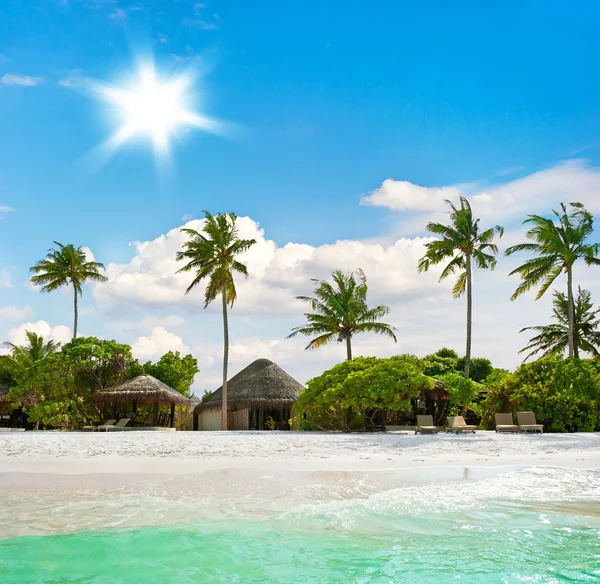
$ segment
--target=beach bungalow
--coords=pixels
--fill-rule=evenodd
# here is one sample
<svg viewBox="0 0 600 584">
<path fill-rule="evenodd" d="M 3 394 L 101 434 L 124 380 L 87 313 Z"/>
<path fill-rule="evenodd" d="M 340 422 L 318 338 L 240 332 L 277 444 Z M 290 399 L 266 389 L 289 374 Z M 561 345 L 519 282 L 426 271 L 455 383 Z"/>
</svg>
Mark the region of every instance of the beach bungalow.
<svg viewBox="0 0 600 584">
<path fill-rule="evenodd" d="M 167 425 L 173 429 L 175 423 L 175 406 L 190 406 L 190 400 L 186 397 L 157 379 L 150 375 L 141 375 L 124 382 L 108 388 L 98 390 L 95 394 L 93 399 L 96 403 L 112 406 L 113 416 L 119 408 L 126 406 L 132 413 L 136 414 L 139 405 L 153 406 L 152 415 L 152 427 Z M 163 424 L 159 422 L 159 408 L 166 405 L 170 407 L 170 411 Z"/>
<path fill-rule="evenodd" d="M 304 387 L 269 359 L 258 359 L 230 379 L 227 384 L 228 406 L 228 430 L 242 430 L 289 429 L 289 420 L 292 416 L 292 408 Z M 194 409 L 194 430 L 221 430 L 221 419 L 222 387 L 205 397 Z"/>
</svg>

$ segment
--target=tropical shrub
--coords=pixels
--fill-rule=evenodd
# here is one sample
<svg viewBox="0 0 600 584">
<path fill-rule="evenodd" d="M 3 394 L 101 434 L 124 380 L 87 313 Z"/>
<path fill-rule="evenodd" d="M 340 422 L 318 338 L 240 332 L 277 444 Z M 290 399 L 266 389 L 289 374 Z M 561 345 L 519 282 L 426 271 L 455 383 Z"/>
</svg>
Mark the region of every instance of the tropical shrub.
<svg viewBox="0 0 600 584">
<path fill-rule="evenodd" d="M 456 372 L 450 372 L 438 377 L 450 395 L 450 415 L 466 414 L 467 410 L 479 411 L 477 399 L 482 390 L 484 389 L 482 385 L 470 379 L 465 378 L 463 374 Z"/>
<path fill-rule="evenodd" d="M 199 371 L 197 360 L 191 354 L 181 357 L 178 351 L 174 353 L 170 350 L 159 359 L 156 363 L 148 362 L 143 365 L 144 372 L 156 378 L 185 396 L 189 395 L 190 388 L 194 380 L 195 376 Z"/>
<path fill-rule="evenodd" d="M 362 357 L 341 363 L 308 382 L 295 405 L 296 417 L 293 421 L 296 427 L 303 430 L 337 430 L 348 431 L 375 427 L 379 423 L 385 420 L 388 415 L 411 410 L 411 399 L 419 396 L 423 387 L 433 388 L 433 380 L 422 374 L 415 365 L 401 357 L 388 359 L 380 359 L 372 357 Z"/>
<path fill-rule="evenodd" d="M 512 412 L 515 416 L 517 411 L 534 411 L 538 422 L 544 424 L 545 430 L 551 432 L 563 432 L 592 431 L 600 429 L 600 387 L 599 366 L 597 362 L 572 358 L 549 357 L 521 365 L 514 373 L 508 375 L 496 385 L 491 388 L 482 406 L 482 428 L 494 429 L 494 414 L 498 412 Z"/>
</svg>

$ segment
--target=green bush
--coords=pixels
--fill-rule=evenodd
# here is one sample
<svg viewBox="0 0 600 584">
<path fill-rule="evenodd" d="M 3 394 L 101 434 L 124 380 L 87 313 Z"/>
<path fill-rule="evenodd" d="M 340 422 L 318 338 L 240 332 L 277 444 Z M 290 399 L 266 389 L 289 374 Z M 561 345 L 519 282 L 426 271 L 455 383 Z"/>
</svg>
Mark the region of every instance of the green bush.
<svg viewBox="0 0 600 584">
<path fill-rule="evenodd" d="M 477 383 L 471 379 L 466 379 L 461 373 L 453 372 L 449 372 L 439 377 L 439 380 L 443 383 L 444 387 L 450 394 L 450 415 L 466 414 L 466 410 L 471 410 L 478 411 L 478 406 L 476 400 L 483 388 L 482 384 Z"/>
<path fill-rule="evenodd" d="M 411 399 L 419 396 L 422 386 L 433 388 L 433 381 L 421 373 L 416 365 L 401 357 L 388 359 L 368 358 L 363 357 L 342 363 L 309 381 L 300 396 L 294 407 L 297 415 L 293 422 L 296 427 L 303 430 L 337 430 L 348 431 L 375 427 L 377 420 L 385 420 L 388 415 L 411 410 Z"/>
<path fill-rule="evenodd" d="M 565 359 L 558 357 L 550 357 L 522 365 L 513 373 L 508 375 L 491 388 L 482 406 L 482 427 L 488 429 L 495 428 L 494 414 L 498 412 L 512 412 L 516 419 L 516 411 L 534 411 L 538 422 L 544 424 L 545 430 L 551 432 L 571 432 L 600 430 L 600 382 L 597 363 L 589 360 Z"/>
</svg>

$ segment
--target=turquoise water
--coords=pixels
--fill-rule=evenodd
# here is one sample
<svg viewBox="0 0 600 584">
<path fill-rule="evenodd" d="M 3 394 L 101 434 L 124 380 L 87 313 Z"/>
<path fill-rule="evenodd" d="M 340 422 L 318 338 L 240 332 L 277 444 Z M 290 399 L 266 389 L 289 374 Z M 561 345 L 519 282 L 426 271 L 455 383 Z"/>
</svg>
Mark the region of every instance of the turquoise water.
<svg viewBox="0 0 600 584">
<path fill-rule="evenodd" d="M 199 521 L 183 525 L 89 531 L 39 537 L 22 537 L 0 541 L 0 582 L 7 584 L 82 582 L 136 584 L 159 582 L 330 583 L 419 583 L 460 581 L 472 584 L 500 582 L 600 582 L 600 502 L 535 503 L 497 499 L 464 504 L 425 501 L 426 515 L 415 509 L 414 500 L 395 490 L 366 501 L 348 501 L 303 507 L 266 521 Z M 432 495 L 425 488 L 424 497 Z"/>
</svg>

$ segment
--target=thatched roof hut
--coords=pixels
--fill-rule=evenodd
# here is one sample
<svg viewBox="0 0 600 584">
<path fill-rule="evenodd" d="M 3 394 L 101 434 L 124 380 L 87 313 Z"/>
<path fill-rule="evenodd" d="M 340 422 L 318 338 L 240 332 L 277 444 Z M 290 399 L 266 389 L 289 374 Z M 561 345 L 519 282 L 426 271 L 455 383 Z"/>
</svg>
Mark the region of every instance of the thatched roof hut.
<svg viewBox="0 0 600 584">
<path fill-rule="evenodd" d="M 435 384 L 433 388 L 431 389 L 424 387 L 421 390 L 421 394 L 420 398 L 425 401 L 427 399 L 435 401 L 444 400 L 449 400 L 450 396 L 449 392 L 445 389 L 443 383 L 439 380 L 434 379 Z"/>
<path fill-rule="evenodd" d="M 160 405 L 172 404 L 181 405 L 190 405 L 189 399 L 157 379 L 150 375 L 141 375 L 134 378 L 111 387 L 99 390 L 94 395 L 94 401 L 98 403 L 124 403 L 151 404 L 157 403 Z"/>
<path fill-rule="evenodd" d="M 303 386 L 270 360 L 262 358 L 255 361 L 230 379 L 227 386 L 227 399 L 229 408 L 238 410 L 246 408 L 290 408 L 297 400 L 302 390 Z M 194 409 L 195 416 L 205 410 L 221 409 L 222 397 L 222 387 L 203 399 Z"/>
</svg>

